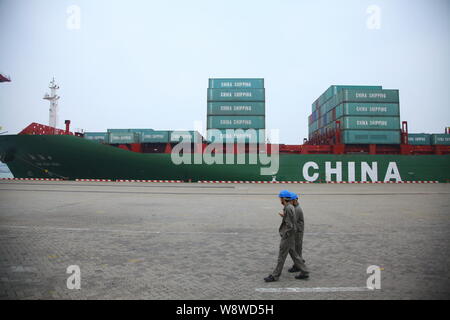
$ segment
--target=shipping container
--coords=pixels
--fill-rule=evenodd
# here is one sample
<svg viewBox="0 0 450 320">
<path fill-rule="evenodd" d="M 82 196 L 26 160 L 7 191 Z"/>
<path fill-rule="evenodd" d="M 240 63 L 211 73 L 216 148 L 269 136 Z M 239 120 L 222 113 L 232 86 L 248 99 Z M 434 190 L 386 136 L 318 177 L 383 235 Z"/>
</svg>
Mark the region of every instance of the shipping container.
<svg viewBox="0 0 450 320">
<path fill-rule="evenodd" d="M 199 132 L 195 131 L 185 131 L 179 130 L 177 131 L 171 131 L 170 134 L 170 142 L 173 143 L 184 142 L 189 143 L 198 143 L 202 142 L 203 138 Z"/>
<path fill-rule="evenodd" d="M 431 134 L 424 134 L 426 133 L 417 134 L 409 133 L 408 136 L 408 144 L 413 145 L 430 145 L 431 143 Z"/>
<path fill-rule="evenodd" d="M 341 129 L 346 130 L 346 129 L 355 130 L 367 130 L 371 129 L 382 130 L 400 130 L 400 117 L 373 117 L 365 116 L 367 117 L 351 116 L 346 116 L 338 119 L 341 123 Z"/>
<path fill-rule="evenodd" d="M 118 129 L 107 129 L 107 132 L 110 133 L 128 133 L 130 129 L 126 128 L 120 128 Z"/>
<path fill-rule="evenodd" d="M 336 117 L 339 118 L 343 116 L 396 116 L 396 117 L 400 116 L 399 107 L 399 103 L 342 103 L 336 107 Z"/>
<path fill-rule="evenodd" d="M 434 145 L 450 145 L 450 134 L 432 134 L 431 137 L 431 144 Z"/>
<path fill-rule="evenodd" d="M 243 115 L 265 115 L 265 102 L 208 102 L 207 104 L 208 108 L 207 113 L 209 115 L 238 115 L 236 116 Z"/>
<path fill-rule="evenodd" d="M 107 132 L 121 133 L 126 132 L 133 132 L 137 133 L 144 132 L 154 131 L 154 129 L 144 128 L 127 128 L 125 129 L 107 129 Z"/>
<path fill-rule="evenodd" d="M 207 89 L 207 96 L 208 102 L 211 101 L 254 101 L 265 102 L 265 89 Z"/>
<path fill-rule="evenodd" d="M 319 128 L 323 128 L 326 124 L 325 122 L 325 118 L 324 117 L 320 117 L 318 121 L 318 124 Z"/>
<path fill-rule="evenodd" d="M 319 117 L 321 117 L 327 112 L 325 108 L 325 105 L 323 105 L 319 107 L 318 110 Z"/>
<path fill-rule="evenodd" d="M 250 128 L 257 129 L 265 129 L 265 116 L 207 116 L 207 129 L 246 129 Z"/>
<path fill-rule="evenodd" d="M 391 130 L 381 131 L 375 130 L 343 130 L 342 133 L 342 142 L 345 144 L 400 144 L 400 130 Z"/>
<path fill-rule="evenodd" d="M 326 113 L 330 111 L 338 104 L 337 101 L 337 96 L 333 96 L 333 97 L 320 106 L 324 113 Z"/>
<path fill-rule="evenodd" d="M 338 97 L 338 103 L 345 102 L 369 102 L 390 103 L 399 103 L 399 91 L 397 90 L 348 90 L 346 89 L 339 92 Z"/>
<path fill-rule="evenodd" d="M 318 110 L 316 110 L 311 114 L 312 118 L 312 121 L 317 121 L 319 117 L 318 116 Z"/>
<path fill-rule="evenodd" d="M 319 107 L 325 113 L 330 111 L 340 104 L 344 102 L 367 103 L 392 103 L 397 104 L 399 103 L 398 90 L 367 90 L 363 91 L 353 90 L 342 90 L 337 94 L 335 95 Z"/>
<path fill-rule="evenodd" d="M 373 86 L 351 85 L 332 85 L 323 93 L 316 100 L 313 104 L 312 106 L 313 110 L 319 108 L 342 90 L 348 89 L 351 90 L 382 90 L 382 86 Z M 325 110 L 328 111 L 330 110 Z"/>
<path fill-rule="evenodd" d="M 333 132 L 335 129 L 335 125 L 333 124 L 327 124 L 329 125 L 325 126 L 325 131 L 326 133 Z"/>
<path fill-rule="evenodd" d="M 309 132 L 311 133 L 315 132 L 318 128 L 318 122 L 317 121 L 313 122 L 313 123 L 309 125 Z"/>
<path fill-rule="evenodd" d="M 107 132 L 85 132 L 84 134 L 84 138 L 88 140 L 105 143 L 108 143 L 109 141 Z"/>
<path fill-rule="evenodd" d="M 169 136 L 170 132 L 166 130 L 155 130 L 151 131 L 145 132 L 140 132 L 140 142 L 143 143 L 168 143 L 169 141 Z"/>
<path fill-rule="evenodd" d="M 109 135 L 109 143 L 112 144 L 122 144 L 139 143 L 139 134 L 132 132 L 110 132 Z"/>
<path fill-rule="evenodd" d="M 264 78 L 215 78 L 213 79 L 209 79 L 209 88 L 216 88 L 220 89 L 225 88 L 244 88 L 259 89 L 264 88 Z"/>
<path fill-rule="evenodd" d="M 152 132 L 156 130 L 152 129 L 136 129 L 132 128 L 134 129 L 128 129 L 130 133 L 131 132 L 139 133 L 148 132 Z"/>
<path fill-rule="evenodd" d="M 265 129 L 259 129 L 257 130 L 253 129 L 207 129 L 207 142 L 226 143 L 254 143 L 265 142 Z"/>
<path fill-rule="evenodd" d="M 329 113 L 324 114 L 324 125 L 328 125 L 331 121 L 330 118 L 331 120 L 331 112 L 327 112 Z"/>
</svg>

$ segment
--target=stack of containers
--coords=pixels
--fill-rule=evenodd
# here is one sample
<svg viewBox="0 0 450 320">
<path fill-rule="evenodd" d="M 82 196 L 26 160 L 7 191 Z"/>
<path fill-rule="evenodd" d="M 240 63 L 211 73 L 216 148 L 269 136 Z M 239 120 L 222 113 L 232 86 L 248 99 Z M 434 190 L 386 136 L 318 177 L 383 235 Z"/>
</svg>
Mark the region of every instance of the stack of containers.
<svg viewBox="0 0 450 320">
<path fill-rule="evenodd" d="M 416 133 L 412 133 L 408 134 L 408 143 L 411 145 L 450 145 L 450 134 L 436 134 Z"/>
<path fill-rule="evenodd" d="M 103 143 L 109 143 L 109 136 L 108 132 L 85 132 L 84 134 L 84 138 L 88 140 Z"/>
<path fill-rule="evenodd" d="M 265 98 L 264 79 L 260 78 L 217 78 L 213 79 L 209 79 L 209 86 L 207 92 L 207 140 L 214 143 L 211 129 L 219 130 L 223 141 L 229 143 L 243 143 L 251 141 L 258 142 L 261 137 L 265 142 Z M 256 137 L 245 131 L 240 130 L 254 129 L 256 132 Z"/>
<path fill-rule="evenodd" d="M 175 131 L 165 130 L 143 129 L 107 129 L 107 132 L 86 132 L 84 136 L 86 139 L 99 142 L 111 144 L 149 143 L 177 143 L 181 141 L 189 139 L 192 143 L 200 142 L 204 139 L 202 137 L 197 131 Z"/>
<path fill-rule="evenodd" d="M 337 120 L 339 120 L 342 133 L 342 143 L 347 144 L 400 144 L 400 123 L 399 100 L 398 90 L 388 90 L 384 89 L 380 86 L 358 86 L 332 85 L 312 104 L 312 113 L 309 117 L 309 138 L 324 134 L 335 129 Z"/>
<path fill-rule="evenodd" d="M 151 129 L 107 129 L 107 130 L 109 137 L 109 144 L 125 144 L 140 143 L 141 141 L 141 137 L 144 132 L 152 132 L 155 130 Z"/>
<path fill-rule="evenodd" d="M 140 142 L 143 143 L 168 143 L 169 141 L 169 137 L 170 131 L 164 130 L 153 130 L 149 131 L 141 131 L 140 134 Z"/>
<path fill-rule="evenodd" d="M 191 143 L 199 143 L 203 141 L 203 137 L 202 136 L 199 132 L 195 131 L 171 131 L 170 133 L 170 137 L 169 142 L 172 143 L 187 142 L 187 141 Z"/>
</svg>

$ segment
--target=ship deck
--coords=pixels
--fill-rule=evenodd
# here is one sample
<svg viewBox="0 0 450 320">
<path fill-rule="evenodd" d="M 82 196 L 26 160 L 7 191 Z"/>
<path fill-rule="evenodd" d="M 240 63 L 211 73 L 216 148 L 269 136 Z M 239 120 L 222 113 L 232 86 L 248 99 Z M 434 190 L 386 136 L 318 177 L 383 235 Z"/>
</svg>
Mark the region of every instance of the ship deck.
<svg viewBox="0 0 450 320">
<path fill-rule="evenodd" d="M 320 184 L 292 185 L 270 185 L 225 184 L 220 185 L 151 183 L 48 181 L 0 181 L 0 224 L 2 263 L 0 267 L 0 299 L 290 299 L 447 299 L 450 295 L 449 265 L 450 223 L 448 214 L 450 203 L 450 184 L 352 185 Z M 279 241 L 278 229 L 280 205 L 276 195 L 283 187 L 299 193 L 306 220 L 304 255 L 312 277 L 306 281 L 296 280 L 287 270 L 292 264 L 289 256 L 279 282 L 267 284 L 262 280 L 275 266 Z M 381 266 L 381 290 L 365 290 L 367 277 L 366 268 L 371 265 Z M 66 267 L 77 264 L 81 270 L 81 290 L 66 289 Z"/>
</svg>

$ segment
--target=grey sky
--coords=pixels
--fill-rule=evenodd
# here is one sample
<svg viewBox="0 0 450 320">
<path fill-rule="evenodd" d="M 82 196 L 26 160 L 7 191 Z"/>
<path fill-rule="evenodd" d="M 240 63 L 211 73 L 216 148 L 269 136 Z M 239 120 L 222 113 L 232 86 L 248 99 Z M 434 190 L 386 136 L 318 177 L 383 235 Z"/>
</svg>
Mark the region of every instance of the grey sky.
<svg viewBox="0 0 450 320">
<path fill-rule="evenodd" d="M 371 84 L 400 90 L 401 118 L 408 121 L 410 132 L 442 132 L 450 123 L 450 0 L 373 0 L 313 1 L 215 0 L 167 1 L 33 0 L 0 0 L 0 72 L 11 76 L 13 82 L 0 85 L 0 126 L 12 133 L 17 133 L 31 122 L 48 123 L 48 102 L 42 99 L 52 75 L 60 85 L 60 128 L 65 119 L 72 119 L 72 128 L 82 128 L 88 131 L 101 131 L 112 128 L 192 129 L 196 120 L 206 121 L 206 90 L 209 77 L 265 77 L 267 128 L 279 128 L 281 143 L 300 143 L 303 137 L 307 137 L 307 117 L 311 111 L 311 104 L 330 84 Z M 81 29 L 72 31 L 66 27 L 68 17 L 67 8 L 76 4 L 81 10 Z M 369 15 L 366 11 L 371 4 L 381 8 L 381 29 L 367 28 Z"/>
</svg>

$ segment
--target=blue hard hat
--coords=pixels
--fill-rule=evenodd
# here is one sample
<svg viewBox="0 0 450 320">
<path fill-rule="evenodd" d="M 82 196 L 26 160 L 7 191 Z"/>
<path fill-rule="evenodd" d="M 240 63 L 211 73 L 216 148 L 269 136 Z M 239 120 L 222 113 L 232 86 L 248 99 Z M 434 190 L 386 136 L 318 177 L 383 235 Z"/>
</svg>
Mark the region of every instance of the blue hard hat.
<svg viewBox="0 0 450 320">
<path fill-rule="evenodd" d="M 296 193 L 292 192 L 291 191 L 289 199 L 291 200 L 295 200 L 298 199 L 298 195 Z"/>
<path fill-rule="evenodd" d="M 280 192 L 278 196 L 281 198 L 290 198 L 291 194 L 292 193 L 287 190 L 284 190 L 280 191 Z"/>
</svg>

